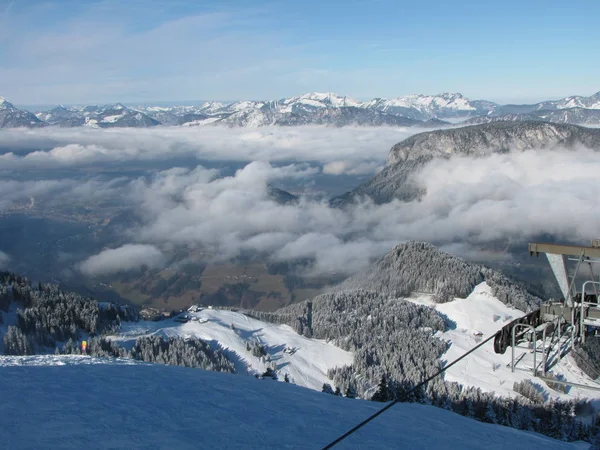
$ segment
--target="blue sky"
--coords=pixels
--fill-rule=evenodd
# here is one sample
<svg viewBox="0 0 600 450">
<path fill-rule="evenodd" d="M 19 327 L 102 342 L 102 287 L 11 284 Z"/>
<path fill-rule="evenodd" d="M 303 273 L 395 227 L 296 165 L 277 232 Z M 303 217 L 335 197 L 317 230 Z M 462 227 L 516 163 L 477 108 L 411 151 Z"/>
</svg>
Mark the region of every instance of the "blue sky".
<svg viewBox="0 0 600 450">
<path fill-rule="evenodd" d="M 16 104 L 92 103 L 256 99 L 282 98 L 312 91 L 331 91 L 361 99 L 398 96 L 415 93 L 461 92 L 472 99 L 483 98 L 500 102 L 531 102 L 576 94 L 589 95 L 600 90 L 600 61 L 598 57 L 600 1 L 511 0 L 496 2 L 463 0 L 457 1 L 320 0 L 288 1 L 204 0 L 200 1 L 108 0 L 12 1 L 0 0 L 0 94 Z"/>
</svg>

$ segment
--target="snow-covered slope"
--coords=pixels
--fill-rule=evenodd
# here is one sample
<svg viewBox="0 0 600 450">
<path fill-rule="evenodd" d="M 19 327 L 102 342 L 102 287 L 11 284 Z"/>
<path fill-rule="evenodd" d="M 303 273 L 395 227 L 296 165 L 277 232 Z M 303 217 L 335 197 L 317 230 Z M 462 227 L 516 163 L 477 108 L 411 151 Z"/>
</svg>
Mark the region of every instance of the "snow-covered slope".
<svg viewBox="0 0 600 450">
<path fill-rule="evenodd" d="M 524 315 L 522 311 L 509 307 L 493 296 L 491 289 L 484 281 L 476 287 L 468 297 L 441 304 L 434 303 L 430 296 L 424 295 L 407 299 L 414 302 L 427 305 L 444 314 L 456 324 L 456 328 L 440 334 L 440 338 L 451 341 L 450 349 L 443 355 L 446 361 L 451 362 L 468 351 L 483 339 L 493 334 L 508 322 Z M 525 349 L 516 349 L 516 358 L 523 357 L 513 374 L 510 367 L 511 359 L 510 347 L 503 355 L 494 353 L 492 340 L 478 350 L 446 371 L 445 376 L 446 381 L 455 381 L 466 386 L 480 387 L 483 391 L 494 392 L 501 396 L 512 396 L 517 395 L 513 390 L 513 383 L 528 379 L 541 386 L 547 395 L 554 398 L 591 398 L 600 399 L 600 391 L 572 387 L 567 394 L 557 392 L 549 388 L 542 380 L 534 378 L 531 370 L 533 359 L 532 353 Z M 600 384 L 593 381 L 579 369 L 569 355 L 552 367 L 551 372 L 556 375 L 561 376 L 567 381 L 599 388 Z M 482 337 L 476 337 L 477 333 L 482 333 Z M 541 355 L 537 354 L 540 362 Z"/>
<path fill-rule="evenodd" d="M 535 105 L 536 110 L 564 109 L 577 108 L 600 109 L 600 91 L 588 97 L 578 96 L 570 96 L 554 101 L 549 101 L 541 102 Z"/>
<path fill-rule="evenodd" d="M 68 108 L 60 105 L 48 111 L 35 113 L 37 118 L 51 125 L 56 125 L 66 127 L 79 126 L 85 124 L 85 119 L 81 111 L 75 108 Z"/>
<path fill-rule="evenodd" d="M 0 357 L 0 385 L 3 391 L 0 406 L 0 432 L 3 447 L 13 449 L 39 448 L 175 448 L 316 449 L 321 448 L 381 407 L 380 403 L 349 399 L 315 392 L 285 383 L 179 367 L 155 365 L 77 364 L 93 359 L 84 357 L 46 357 L 40 358 Z M 341 449 L 385 449 L 389 448 L 428 449 L 450 448 L 498 450 L 508 448 L 539 450 L 587 448 L 586 444 L 568 444 L 536 434 L 496 425 L 481 423 L 438 408 L 416 404 L 398 404 L 337 446 Z"/>
<path fill-rule="evenodd" d="M 556 100 L 545 101 L 534 104 L 520 104 L 516 105 L 512 104 L 499 106 L 493 111 L 493 115 L 522 114 L 545 111 L 554 111 L 568 109 L 577 109 L 596 110 L 600 109 L 600 91 L 587 97 L 581 96 L 571 96 Z"/>
<path fill-rule="evenodd" d="M 363 104 L 364 107 L 379 110 L 388 113 L 401 115 L 419 120 L 426 120 L 434 118 L 442 118 L 461 117 L 486 114 L 493 110 L 495 106 L 492 102 L 484 101 L 472 101 L 465 97 L 459 93 L 443 93 L 436 95 L 427 95 L 417 94 L 389 99 L 377 98 Z"/>
<path fill-rule="evenodd" d="M 360 102 L 350 97 L 344 96 L 329 92 L 325 93 L 312 92 L 295 97 L 283 99 L 279 101 L 280 104 L 292 106 L 302 106 L 318 108 L 335 107 L 358 107 L 362 105 Z"/>
<path fill-rule="evenodd" d="M 545 121 L 557 123 L 561 123 L 587 125 L 596 125 L 600 124 L 600 108 L 596 109 L 575 107 L 573 108 L 566 108 L 546 110 L 538 110 L 525 113 L 512 113 L 501 115 L 488 115 L 478 116 L 467 120 L 461 123 L 465 125 L 479 124 L 502 121 Z"/>
<path fill-rule="evenodd" d="M 0 128 L 10 128 L 25 127 L 29 128 L 42 126 L 45 124 L 31 113 L 17 108 L 11 103 L 4 98 L 0 96 Z"/>
<path fill-rule="evenodd" d="M 96 128 L 121 127 L 148 127 L 158 125 L 160 122 L 141 111 L 129 108 L 119 103 L 112 105 L 106 105 L 102 106 L 90 105 L 83 107 L 69 107 L 59 106 L 51 110 L 36 113 L 36 118 L 44 121 L 48 124 L 65 127 L 82 126 L 86 126 Z M 161 111 L 153 111 L 158 114 Z"/>
<path fill-rule="evenodd" d="M 168 337 L 183 336 L 193 336 L 223 347 L 228 355 L 236 364 L 236 373 L 262 374 L 270 363 L 252 355 L 246 348 L 246 342 L 255 342 L 266 345 L 268 359 L 277 365 L 279 375 L 288 374 L 292 383 L 318 390 L 326 383 L 332 383 L 326 374 L 330 368 L 352 364 L 353 354 L 324 341 L 307 338 L 298 334 L 288 325 L 275 325 L 259 321 L 240 313 L 222 310 L 205 309 L 199 312 L 187 313 L 196 319 L 185 323 L 180 323 L 173 319 L 157 322 L 142 321 L 134 323 L 128 322 L 122 324 L 121 335 L 110 337 L 127 347 L 132 345 L 138 337 L 153 334 Z"/>
</svg>

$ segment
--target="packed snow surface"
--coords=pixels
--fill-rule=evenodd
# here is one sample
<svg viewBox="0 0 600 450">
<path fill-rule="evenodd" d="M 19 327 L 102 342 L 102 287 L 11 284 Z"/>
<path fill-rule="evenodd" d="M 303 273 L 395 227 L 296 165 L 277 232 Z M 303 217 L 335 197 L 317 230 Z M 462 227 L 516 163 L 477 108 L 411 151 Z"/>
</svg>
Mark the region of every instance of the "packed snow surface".
<svg viewBox="0 0 600 450">
<path fill-rule="evenodd" d="M 327 370 L 338 366 L 351 365 L 353 361 L 353 354 L 322 340 L 312 339 L 299 335 L 290 326 L 269 324 L 249 317 L 237 312 L 212 309 L 205 309 L 199 312 L 190 312 L 186 314 L 195 319 L 183 324 L 176 321 L 176 318 L 157 322 L 142 321 L 134 323 L 123 322 L 120 335 L 111 337 L 125 346 L 132 345 L 138 337 L 155 334 L 166 337 L 195 337 L 209 342 L 213 345 L 224 348 L 228 356 L 235 364 L 237 373 L 254 374 L 263 374 L 269 363 L 261 360 L 246 349 L 246 342 L 254 342 L 266 345 L 266 350 L 270 361 L 275 362 L 280 375 L 287 373 L 293 383 L 321 391 L 323 383 L 333 383 L 327 376 Z"/>
<path fill-rule="evenodd" d="M 0 434 L 4 448 L 14 449 L 47 448 L 142 448 L 163 449 L 233 448 L 256 449 L 319 449 L 382 407 L 381 403 L 353 400 L 313 391 L 289 384 L 234 375 L 172 366 L 136 364 L 119 366 L 114 361 L 83 357 L 0 357 L 0 382 L 2 397 L 0 404 Z M 438 408 L 416 404 L 398 404 L 335 447 L 341 449 L 432 449 L 447 448 L 499 450 L 509 448 L 522 448 L 544 450 L 586 448 L 590 445 L 564 443 L 536 434 L 501 426 L 481 423 Z M 112 363 L 89 365 L 82 362 L 95 361 Z"/>
<path fill-rule="evenodd" d="M 107 116 L 102 119 L 102 122 L 109 123 L 114 123 L 118 120 L 124 117 L 124 114 L 118 114 L 120 115 L 115 115 Z"/>
<path fill-rule="evenodd" d="M 408 300 L 430 306 L 446 316 L 455 324 L 455 328 L 439 334 L 439 338 L 451 341 L 451 346 L 443 356 L 444 361 L 451 362 L 473 348 L 477 343 L 493 334 L 509 322 L 524 315 L 522 311 L 509 307 L 493 296 L 491 288 L 484 282 L 477 286 L 467 298 L 462 299 L 458 298 L 451 302 L 436 305 L 427 294 L 408 299 Z M 555 398 L 583 398 L 600 399 L 600 392 L 590 389 L 571 387 L 566 395 L 550 389 L 541 379 L 533 377 L 533 352 L 527 349 L 517 348 L 515 355 L 519 361 L 513 374 L 511 367 L 511 351 L 510 346 L 504 354 L 498 354 L 494 352 L 492 340 L 445 372 L 445 380 L 455 381 L 464 385 L 478 387 L 487 392 L 493 392 L 502 396 L 513 396 L 517 395 L 513 390 L 514 383 L 529 379 L 540 386 L 548 396 Z M 551 367 L 550 372 L 563 377 L 567 381 L 599 388 L 600 384 L 593 381 L 577 367 L 570 355 L 568 355 Z M 541 354 L 537 354 L 537 364 L 541 361 Z"/>
</svg>

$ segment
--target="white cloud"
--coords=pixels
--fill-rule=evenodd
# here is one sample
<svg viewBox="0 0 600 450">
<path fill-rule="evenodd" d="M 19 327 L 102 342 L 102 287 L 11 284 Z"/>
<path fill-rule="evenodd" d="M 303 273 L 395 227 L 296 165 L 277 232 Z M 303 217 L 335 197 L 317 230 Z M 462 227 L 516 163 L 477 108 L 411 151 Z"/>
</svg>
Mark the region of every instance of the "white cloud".
<svg viewBox="0 0 600 450">
<path fill-rule="evenodd" d="M 118 163 L 121 168 L 127 163 L 156 161 L 166 163 L 177 158 L 186 158 L 192 161 L 202 160 L 217 161 L 313 161 L 326 163 L 343 161 L 344 167 L 339 173 L 374 173 L 377 167 L 386 161 L 390 148 L 398 142 L 422 130 L 414 128 L 382 127 L 349 127 L 337 128 L 321 126 L 281 127 L 267 127 L 256 129 L 209 126 L 205 127 L 159 127 L 151 129 L 124 128 L 120 129 L 58 128 L 46 128 L 25 131 L 4 129 L 0 131 L 0 148 L 12 149 L 14 151 L 0 156 L 0 170 L 86 166 L 95 166 L 99 163 Z M 26 154 L 28 148 L 37 150 Z M 17 154 L 15 149 L 23 149 Z"/>
<path fill-rule="evenodd" d="M 292 178 L 308 181 L 318 172 L 314 164 L 298 163 L 285 165 L 284 161 L 311 161 L 323 164 L 327 173 L 346 173 L 373 161 L 384 161 L 390 147 L 403 137 L 404 132 L 392 129 L 334 129 L 318 127 L 301 127 L 297 129 L 228 130 L 229 135 L 220 129 L 186 130 L 37 130 L 22 136 L 26 146 L 53 139 L 59 152 L 47 151 L 38 168 L 96 160 L 92 168 L 112 167 L 103 158 L 110 154 L 110 161 L 121 158 L 118 167 L 126 169 L 145 158 L 163 158 L 159 165 L 168 168 L 148 177 L 110 180 L 95 178 L 25 181 L 0 180 L 0 209 L 17 203 L 26 208 L 34 197 L 36 206 L 47 202 L 89 205 L 108 200 L 116 201 L 136 211 L 141 224 L 122 233 L 132 244 L 153 246 L 171 256 L 170 248 L 195 250 L 209 260 L 224 260 L 248 252 L 255 252 L 275 260 L 315 258 L 313 271 L 352 273 L 400 242 L 411 239 L 430 241 L 467 256 L 481 258 L 490 256 L 480 253 L 486 242 L 501 240 L 523 241 L 545 232 L 561 238 L 586 242 L 597 235 L 600 212 L 595 206 L 600 196 L 600 189 L 594 181 L 600 169 L 600 153 L 584 150 L 535 150 L 472 158 L 457 157 L 432 161 L 413 178 L 428 192 L 417 201 L 376 205 L 367 201 L 342 209 L 331 208 L 327 202 L 301 198 L 297 204 L 279 204 L 269 198 L 267 186 L 274 181 Z M 170 167 L 180 156 L 196 154 L 195 158 L 234 161 L 254 159 L 231 176 L 222 177 L 218 171 L 193 164 L 194 168 Z M 29 173 L 27 157 L 12 156 L 20 161 L 11 170 L 18 174 Z M 12 133 L 0 133 L 0 142 L 7 146 Z M 280 167 L 269 164 L 268 160 L 279 161 Z M 127 270 L 126 264 L 113 270 Z"/>
<path fill-rule="evenodd" d="M 141 268 L 143 266 L 150 268 L 161 268 L 165 262 L 165 257 L 161 251 L 156 247 L 152 245 L 128 244 L 114 249 L 108 249 L 90 257 L 79 264 L 79 270 L 86 275 L 90 276 L 107 275 L 113 274 L 118 272 Z"/>
<path fill-rule="evenodd" d="M 73 206 L 88 206 L 93 203 L 100 207 L 101 202 L 110 201 L 114 202 L 118 200 L 123 206 L 127 205 L 128 197 L 123 197 L 123 192 L 129 188 L 130 181 L 123 178 L 115 178 L 108 181 L 100 179 L 87 179 L 83 181 L 64 178 L 59 179 L 23 180 L 9 180 L 0 178 L 0 212 L 9 209 L 17 209 L 26 212 L 43 207 L 51 207 L 68 205 Z"/>
<path fill-rule="evenodd" d="M 300 258 L 316 258 L 315 270 L 351 273 L 366 265 L 371 258 L 381 255 L 395 244 L 410 239 L 434 241 L 465 255 L 485 256 L 475 249 L 485 243 L 500 239 L 526 240 L 540 233 L 551 233 L 561 238 L 586 241 L 595 235 L 600 217 L 600 211 L 594 207 L 600 192 L 589 180 L 600 168 L 600 154 L 587 151 L 534 151 L 492 156 L 488 158 L 456 158 L 432 162 L 414 177 L 428 190 L 421 200 L 405 203 L 397 201 L 383 205 L 364 202 L 344 210 L 331 208 L 326 203 L 302 199 L 298 205 L 280 205 L 266 198 L 265 188 L 268 178 L 261 175 L 275 169 L 263 164 L 258 171 L 251 164 L 232 177 L 210 181 L 195 179 L 191 172 L 174 176 L 187 178 L 186 185 L 178 201 L 163 201 L 160 177 L 143 188 L 150 198 L 144 205 L 148 220 L 137 234 L 143 242 L 168 242 L 178 245 L 199 245 L 217 258 L 230 258 L 245 250 L 265 252 L 278 261 Z M 544 161 L 544 171 L 539 170 L 540 161 Z M 457 242 L 464 243 L 461 248 L 451 245 Z"/>
<path fill-rule="evenodd" d="M 380 162 L 360 162 L 341 160 L 337 160 L 325 164 L 323 168 L 323 174 L 340 175 L 344 174 L 351 175 L 356 175 L 373 174 L 379 172 L 383 166 Z"/>
</svg>

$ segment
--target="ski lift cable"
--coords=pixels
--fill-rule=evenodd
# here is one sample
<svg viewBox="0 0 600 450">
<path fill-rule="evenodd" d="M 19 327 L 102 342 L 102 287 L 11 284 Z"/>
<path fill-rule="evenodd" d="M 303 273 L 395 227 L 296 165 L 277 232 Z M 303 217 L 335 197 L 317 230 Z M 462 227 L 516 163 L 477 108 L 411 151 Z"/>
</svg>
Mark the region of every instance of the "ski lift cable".
<svg viewBox="0 0 600 450">
<path fill-rule="evenodd" d="M 501 330 L 499 330 L 462 355 L 450 363 L 445 366 L 433 375 L 415 386 L 403 394 L 401 398 L 395 399 L 363 421 L 321 449 L 324 450 L 330 449 L 357 431 L 365 425 L 389 409 L 397 403 L 406 398 L 411 394 L 435 378 L 479 348 L 496 337 Z"/>
</svg>

